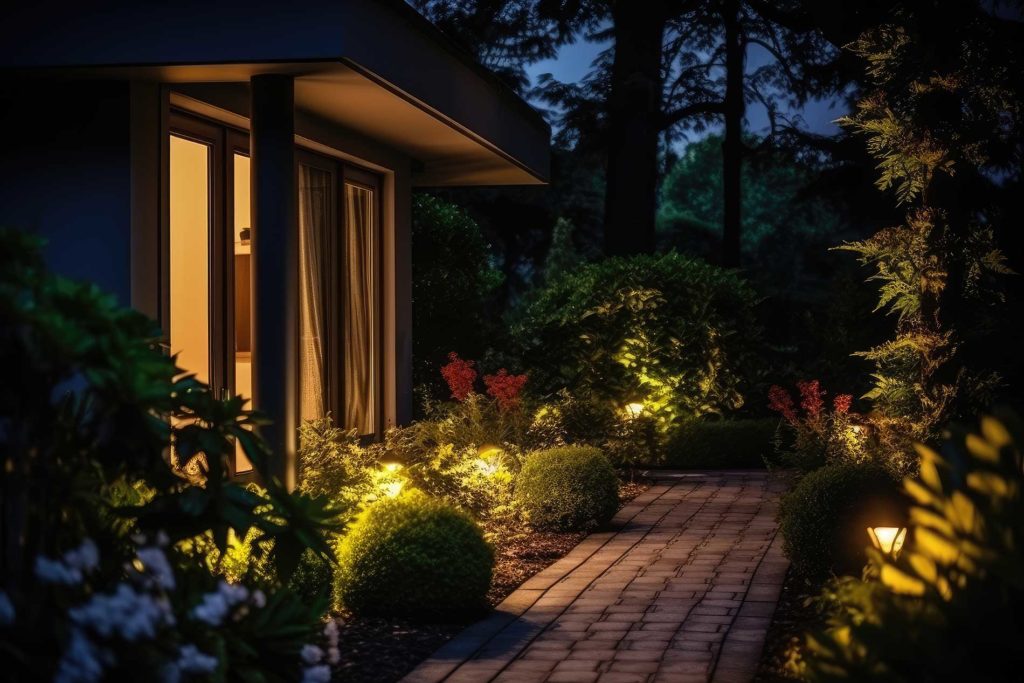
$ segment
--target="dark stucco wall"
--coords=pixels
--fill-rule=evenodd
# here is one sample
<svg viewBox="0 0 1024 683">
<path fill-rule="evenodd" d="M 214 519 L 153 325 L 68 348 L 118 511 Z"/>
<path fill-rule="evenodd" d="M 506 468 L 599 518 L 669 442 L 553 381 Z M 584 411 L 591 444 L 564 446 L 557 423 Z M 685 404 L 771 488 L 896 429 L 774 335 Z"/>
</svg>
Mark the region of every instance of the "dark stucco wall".
<svg viewBox="0 0 1024 683">
<path fill-rule="evenodd" d="M 47 239 L 46 258 L 53 270 L 68 277 L 93 281 L 126 305 L 130 304 L 130 195 L 129 92 L 127 83 L 48 83 L 45 88 L 11 83 L 0 91 L 0 225 L 38 233 Z"/>
</svg>

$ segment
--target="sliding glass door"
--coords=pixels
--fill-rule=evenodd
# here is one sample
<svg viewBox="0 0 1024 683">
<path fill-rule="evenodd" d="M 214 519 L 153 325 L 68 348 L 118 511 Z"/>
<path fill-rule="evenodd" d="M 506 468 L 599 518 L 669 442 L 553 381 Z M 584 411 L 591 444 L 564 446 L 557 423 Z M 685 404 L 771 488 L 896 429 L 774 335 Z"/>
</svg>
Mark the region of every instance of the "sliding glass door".
<svg viewBox="0 0 1024 683">
<path fill-rule="evenodd" d="M 251 213 L 251 174 L 247 135 L 242 132 L 186 115 L 172 112 L 170 127 L 164 311 L 172 354 L 177 354 L 179 366 L 210 385 L 219 395 L 253 397 L 253 353 L 259 353 L 251 322 L 258 302 L 253 300 L 251 247 L 255 236 Z M 377 177 L 330 158 L 297 149 L 299 318 L 296 333 L 298 356 L 298 412 L 303 421 L 331 415 L 337 426 L 369 437 L 382 431 L 382 339 L 380 199 Z M 251 471 L 251 465 L 239 449 L 233 462 L 235 475 Z"/>
</svg>

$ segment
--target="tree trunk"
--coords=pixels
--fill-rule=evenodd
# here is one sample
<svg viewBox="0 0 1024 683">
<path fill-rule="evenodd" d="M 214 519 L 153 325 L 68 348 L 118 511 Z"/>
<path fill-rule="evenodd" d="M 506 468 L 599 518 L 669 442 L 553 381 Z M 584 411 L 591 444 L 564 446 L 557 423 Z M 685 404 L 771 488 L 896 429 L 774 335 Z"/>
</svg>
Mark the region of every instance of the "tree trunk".
<svg viewBox="0 0 1024 683">
<path fill-rule="evenodd" d="M 724 103 L 725 133 L 723 143 L 723 222 L 722 265 L 726 267 L 738 267 L 741 261 L 742 191 L 741 176 L 743 156 L 742 123 L 745 105 L 744 92 L 744 57 L 745 47 L 739 21 L 739 0 L 724 0 L 722 9 L 726 46 L 726 89 Z"/>
<path fill-rule="evenodd" d="M 612 3 L 611 12 L 613 23 L 614 51 L 609 102 L 608 158 L 605 209 L 605 251 L 609 256 L 653 252 L 656 205 L 658 146 L 662 108 L 662 43 L 667 14 L 659 0 L 619 0 Z"/>
</svg>

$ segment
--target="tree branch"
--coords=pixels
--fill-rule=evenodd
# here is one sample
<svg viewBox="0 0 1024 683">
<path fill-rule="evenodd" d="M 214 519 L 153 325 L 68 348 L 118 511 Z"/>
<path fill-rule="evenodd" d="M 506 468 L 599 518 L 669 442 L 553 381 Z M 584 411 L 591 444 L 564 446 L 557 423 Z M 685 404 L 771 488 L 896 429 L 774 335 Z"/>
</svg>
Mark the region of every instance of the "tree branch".
<svg viewBox="0 0 1024 683">
<path fill-rule="evenodd" d="M 723 114 L 725 110 L 724 103 L 719 101 L 710 101 L 694 103 L 689 105 L 664 114 L 661 120 L 660 129 L 664 130 L 674 125 L 687 118 L 701 114 Z"/>
</svg>

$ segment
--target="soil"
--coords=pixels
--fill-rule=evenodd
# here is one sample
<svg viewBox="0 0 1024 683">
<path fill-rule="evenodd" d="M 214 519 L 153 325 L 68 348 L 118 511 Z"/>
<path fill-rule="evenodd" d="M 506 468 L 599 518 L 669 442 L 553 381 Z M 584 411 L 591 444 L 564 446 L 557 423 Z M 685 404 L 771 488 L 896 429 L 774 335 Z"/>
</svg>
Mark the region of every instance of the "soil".
<svg viewBox="0 0 1024 683">
<path fill-rule="evenodd" d="M 757 675 L 754 680 L 757 683 L 788 683 L 801 680 L 792 673 L 786 671 L 786 664 L 789 658 L 791 649 L 799 642 L 800 635 L 820 625 L 821 617 L 812 605 L 807 604 L 808 595 L 817 595 L 819 587 L 812 586 L 795 574 L 791 568 L 787 574 L 776 610 L 769 628 Z"/>
<path fill-rule="evenodd" d="M 413 619 L 357 617 L 340 615 L 339 626 L 342 657 L 334 675 L 334 681 L 348 683 L 384 683 L 398 680 L 452 637 L 477 619 L 479 615 L 458 621 L 431 623 Z M 488 598 L 491 607 L 496 606 L 525 581 L 565 555 L 586 536 L 586 532 L 542 532 L 524 526 L 507 530 L 492 538 L 496 552 L 494 574 Z M 632 481 L 623 483 L 620 490 L 621 504 L 625 504 L 647 488 L 646 484 Z"/>
</svg>

